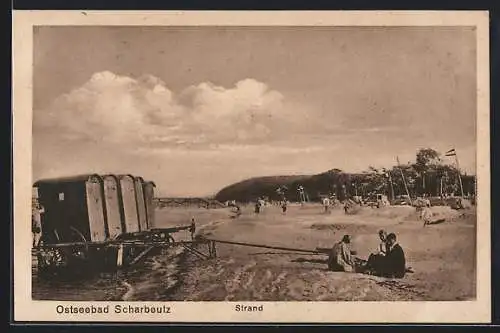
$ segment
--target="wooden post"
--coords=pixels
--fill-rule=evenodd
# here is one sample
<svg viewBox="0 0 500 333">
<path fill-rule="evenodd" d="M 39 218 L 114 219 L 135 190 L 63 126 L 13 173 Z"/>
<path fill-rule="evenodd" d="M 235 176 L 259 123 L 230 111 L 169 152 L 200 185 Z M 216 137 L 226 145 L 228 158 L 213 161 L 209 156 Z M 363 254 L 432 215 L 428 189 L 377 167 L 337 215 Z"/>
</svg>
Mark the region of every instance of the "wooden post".
<svg viewBox="0 0 500 333">
<path fill-rule="evenodd" d="M 118 248 L 117 255 L 117 267 L 121 267 L 123 264 L 123 259 L 124 253 L 123 248 L 123 244 L 120 244 Z"/>
<path fill-rule="evenodd" d="M 387 173 L 390 186 L 391 194 L 391 200 L 395 200 L 395 194 L 393 184 L 392 177 L 390 171 L 388 172 Z"/>
<path fill-rule="evenodd" d="M 405 179 L 404 174 L 401 167 L 400 166 L 400 162 L 398 157 L 396 157 L 397 163 L 400 170 L 404 185 L 405 189 L 405 190 L 410 201 L 411 206 L 412 204 L 412 200 L 410 195 L 409 192 Z"/>
<path fill-rule="evenodd" d="M 426 188 L 425 177 L 425 173 L 423 170 L 422 175 L 422 195 L 423 197 L 426 193 Z"/>
<path fill-rule="evenodd" d="M 440 194 L 439 192 L 441 199 L 443 196 L 443 177 L 440 177 Z"/>
<path fill-rule="evenodd" d="M 456 155 L 456 151 L 455 154 L 455 158 L 457 167 L 459 183 L 461 192 L 461 196 L 463 200 L 464 197 L 463 186 L 462 181 L 460 168 L 457 153 Z"/>
</svg>

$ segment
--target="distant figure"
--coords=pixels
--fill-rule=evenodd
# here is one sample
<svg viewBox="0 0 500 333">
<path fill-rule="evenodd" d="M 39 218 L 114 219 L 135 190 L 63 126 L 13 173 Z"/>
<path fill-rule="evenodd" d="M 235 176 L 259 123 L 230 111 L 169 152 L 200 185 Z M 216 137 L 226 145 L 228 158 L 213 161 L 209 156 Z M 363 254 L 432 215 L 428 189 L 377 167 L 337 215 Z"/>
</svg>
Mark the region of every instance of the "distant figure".
<svg viewBox="0 0 500 333">
<path fill-rule="evenodd" d="M 258 214 L 259 214 L 261 209 L 259 200 L 257 200 L 255 204 L 255 213 Z"/>
<path fill-rule="evenodd" d="M 265 200 L 263 198 L 259 198 L 258 201 L 258 203 L 260 207 L 259 209 L 261 213 L 262 212 L 266 204 Z"/>
<path fill-rule="evenodd" d="M 39 235 L 41 231 L 40 227 L 39 227 L 37 222 L 33 216 L 32 219 L 32 225 L 33 243 L 33 247 L 36 247 L 40 237 L 39 236 Z"/>
<path fill-rule="evenodd" d="M 345 214 L 348 214 L 349 206 L 347 200 L 344 204 L 344 208 Z"/>
<path fill-rule="evenodd" d="M 281 204 L 281 206 L 283 214 L 286 214 L 287 208 L 287 201 L 285 200 L 283 200 Z"/>
<path fill-rule="evenodd" d="M 41 225 L 42 215 L 44 212 L 44 208 L 38 203 L 37 203 L 34 208 L 32 212 L 32 223 L 33 247 L 36 247 L 40 241 L 41 237 Z"/>
<path fill-rule="evenodd" d="M 340 242 L 336 243 L 333 247 L 328 260 L 328 265 L 329 269 L 333 271 L 354 272 L 356 271 L 355 259 L 352 255 L 351 246 L 350 248 L 351 239 L 349 235 L 345 235 Z"/>
<path fill-rule="evenodd" d="M 230 217 L 234 218 L 238 218 L 242 213 L 241 214 L 241 209 L 238 204 L 233 204 L 231 205 L 233 209 L 232 212 L 235 214 Z"/>
<path fill-rule="evenodd" d="M 423 207 L 421 211 L 421 219 L 422 219 L 424 223 L 423 224 L 424 228 L 427 225 L 431 224 L 433 216 L 433 214 L 430 208 L 426 206 L 427 207 Z"/>
<path fill-rule="evenodd" d="M 336 195 L 332 195 L 331 197 L 330 195 L 330 200 L 331 204 L 333 207 L 337 205 L 337 200 L 335 196 Z"/>
<path fill-rule="evenodd" d="M 326 197 L 322 199 L 323 207 L 324 205 L 324 212 L 327 213 L 329 212 L 329 208 L 331 203 L 329 198 L 327 197 Z"/>
</svg>

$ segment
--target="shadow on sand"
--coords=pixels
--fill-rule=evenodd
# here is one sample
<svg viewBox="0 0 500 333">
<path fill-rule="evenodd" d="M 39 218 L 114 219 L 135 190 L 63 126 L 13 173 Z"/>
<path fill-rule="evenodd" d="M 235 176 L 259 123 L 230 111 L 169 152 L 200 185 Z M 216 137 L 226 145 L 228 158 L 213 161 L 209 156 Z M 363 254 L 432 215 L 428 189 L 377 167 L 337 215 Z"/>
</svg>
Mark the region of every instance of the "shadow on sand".
<svg viewBox="0 0 500 333">
<path fill-rule="evenodd" d="M 297 258 L 292 260 L 291 261 L 291 262 L 295 262 L 302 263 L 306 262 L 310 263 L 327 264 L 328 262 L 328 260 L 326 259 L 321 259 L 303 258 Z"/>
<path fill-rule="evenodd" d="M 433 225 L 440 224 L 446 222 L 446 219 L 440 219 L 432 221 L 431 221 L 426 224 L 427 225 Z"/>
</svg>

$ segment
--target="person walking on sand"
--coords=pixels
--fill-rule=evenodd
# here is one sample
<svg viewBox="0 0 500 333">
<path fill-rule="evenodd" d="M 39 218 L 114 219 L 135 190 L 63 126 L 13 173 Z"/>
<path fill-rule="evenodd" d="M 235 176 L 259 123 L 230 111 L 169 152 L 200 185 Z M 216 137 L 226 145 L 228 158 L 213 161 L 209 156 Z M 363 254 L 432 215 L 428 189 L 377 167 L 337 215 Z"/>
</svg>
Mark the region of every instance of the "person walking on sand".
<svg viewBox="0 0 500 333">
<path fill-rule="evenodd" d="M 348 235 L 344 235 L 341 241 L 337 243 L 333 246 L 332 250 L 328 259 L 328 268 L 333 271 L 352 272 L 356 272 L 356 266 L 355 259 L 353 256 L 353 252 L 351 249 L 351 237 Z"/>
</svg>

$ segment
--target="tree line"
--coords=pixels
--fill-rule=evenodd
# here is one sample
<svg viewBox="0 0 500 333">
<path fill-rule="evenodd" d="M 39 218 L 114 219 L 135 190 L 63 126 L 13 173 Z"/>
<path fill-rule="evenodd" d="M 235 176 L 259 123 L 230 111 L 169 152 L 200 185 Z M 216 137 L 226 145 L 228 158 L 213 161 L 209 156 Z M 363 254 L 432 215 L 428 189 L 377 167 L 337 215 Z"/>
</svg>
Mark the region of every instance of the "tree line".
<svg viewBox="0 0 500 333">
<path fill-rule="evenodd" d="M 258 182 L 258 178 L 249 185 L 237 187 L 233 186 L 220 191 L 216 197 L 223 200 L 251 201 L 257 199 L 253 197 L 264 196 L 272 200 L 279 200 L 284 197 L 291 201 L 298 201 L 300 196 L 299 189 L 303 187 L 308 201 L 316 201 L 325 196 L 334 195 L 341 200 L 355 196 L 369 197 L 378 194 L 385 194 L 390 199 L 396 199 L 409 193 L 411 197 L 451 195 L 461 196 L 460 181 L 461 179 L 464 196 L 473 196 L 475 192 L 475 176 L 459 172 L 457 166 L 445 160 L 441 154 L 435 150 L 430 148 L 417 150 L 415 161 L 404 164 L 397 164 L 388 168 L 377 168 L 370 166 L 367 170 L 360 173 L 348 173 L 338 169 L 333 169 L 320 174 L 279 184 L 267 181 Z"/>
</svg>

